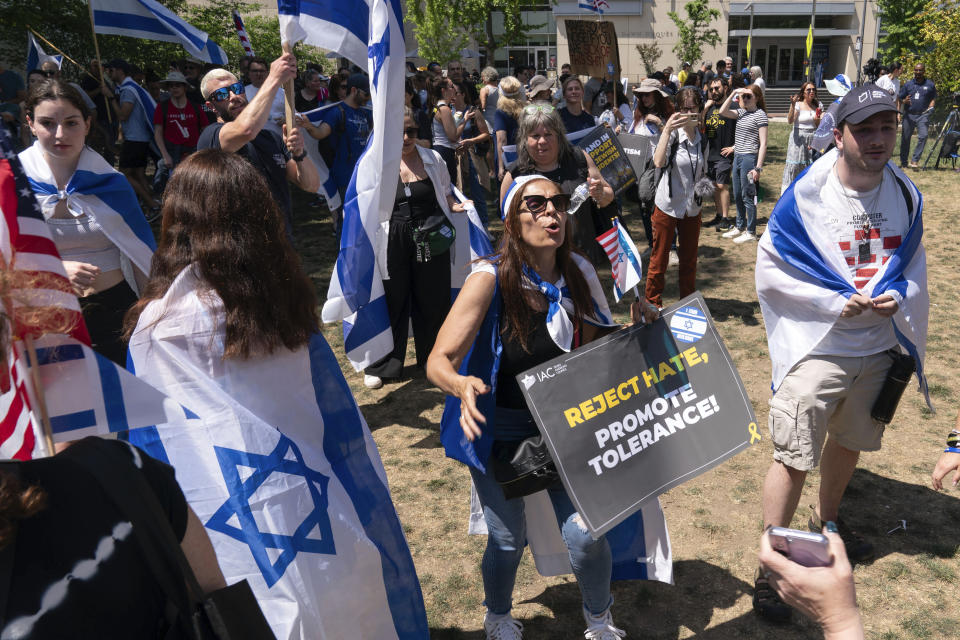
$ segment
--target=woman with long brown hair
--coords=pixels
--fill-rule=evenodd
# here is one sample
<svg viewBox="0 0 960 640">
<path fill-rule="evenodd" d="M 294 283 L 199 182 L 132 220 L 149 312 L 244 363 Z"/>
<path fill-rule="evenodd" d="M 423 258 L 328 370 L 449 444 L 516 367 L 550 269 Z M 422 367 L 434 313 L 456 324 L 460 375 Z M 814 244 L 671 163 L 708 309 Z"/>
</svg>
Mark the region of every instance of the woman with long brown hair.
<svg viewBox="0 0 960 640">
<path fill-rule="evenodd" d="M 493 471 L 497 461 L 509 460 L 522 441 L 538 434 L 515 375 L 609 332 L 614 326 L 594 269 L 572 246 L 572 224 L 567 214 L 570 198 L 558 185 L 541 175 L 524 175 L 513 181 L 503 200 L 504 232 L 498 252 L 478 265 L 464 285 L 440 331 L 427 365 L 428 379 L 449 395 L 441 427 L 448 456 L 467 462 L 488 528 L 488 540 L 482 563 L 486 610 L 484 626 L 488 638 L 520 640 L 522 625 L 510 616 L 515 575 L 527 541 L 523 497 L 507 498 Z M 563 487 L 555 482 L 547 489 L 583 598 L 587 639 L 615 640 L 624 634 L 612 624 L 610 587 L 613 557 L 606 537 L 594 539 L 580 523 L 579 517 Z M 638 317 L 639 304 L 631 310 Z"/>
<path fill-rule="evenodd" d="M 814 133 L 819 125 L 822 106 L 817 97 L 817 91 L 813 82 L 805 82 L 801 87 L 798 93 L 791 96 L 791 103 L 787 118 L 788 124 L 793 125 L 788 140 L 786 160 L 781 187 L 781 195 L 808 165 L 813 162 L 813 153 L 810 146 Z"/>
</svg>

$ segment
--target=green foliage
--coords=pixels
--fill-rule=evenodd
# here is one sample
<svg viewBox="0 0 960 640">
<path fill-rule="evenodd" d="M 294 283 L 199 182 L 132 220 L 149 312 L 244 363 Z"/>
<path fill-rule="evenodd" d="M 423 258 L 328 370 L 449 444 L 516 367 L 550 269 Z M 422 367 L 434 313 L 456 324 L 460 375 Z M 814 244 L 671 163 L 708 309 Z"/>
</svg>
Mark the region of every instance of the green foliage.
<svg viewBox="0 0 960 640">
<path fill-rule="evenodd" d="M 407 10 L 407 19 L 415 25 L 418 45 L 418 56 L 426 60 L 438 62 L 442 65 L 460 57 L 460 50 L 464 48 L 469 40 L 469 25 L 463 25 L 457 4 L 446 0 L 406 0 Z"/>
<path fill-rule="evenodd" d="M 673 50 L 682 61 L 687 61 L 695 66 L 702 58 L 704 43 L 714 47 L 722 40 L 718 30 L 709 27 L 710 23 L 721 16 L 720 10 L 709 8 L 707 0 L 692 0 L 683 7 L 688 15 L 686 19 L 681 18 L 677 12 L 672 11 L 667 13 L 677 27 L 678 33 L 678 41 Z"/>
<path fill-rule="evenodd" d="M 646 74 L 648 77 L 656 71 L 656 63 L 662 55 L 662 49 L 656 44 L 637 44 L 636 49 L 644 65 Z"/>
<path fill-rule="evenodd" d="M 917 18 L 924 9 L 927 0 L 877 0 L 877 5 L 880 13 L 881 25 L 886 34 L 881 36 L 880 42 L 883 47 L 881 59 L 885 64 L 917 54 L 920 46 L 922 22 Z"/>
<path fill-rule="evenodd" d="M 917 62 L 923 62 L 926 68 L 926 75 L 934 81 L 939 95 L 944 95 L 960 90 L 960 0 L 929 0 L 922 12 L 915 17 L 920 26 L 918 47 L 921 52 L 917 57 L 904 63 L 911 66 Z"/>
</svg>

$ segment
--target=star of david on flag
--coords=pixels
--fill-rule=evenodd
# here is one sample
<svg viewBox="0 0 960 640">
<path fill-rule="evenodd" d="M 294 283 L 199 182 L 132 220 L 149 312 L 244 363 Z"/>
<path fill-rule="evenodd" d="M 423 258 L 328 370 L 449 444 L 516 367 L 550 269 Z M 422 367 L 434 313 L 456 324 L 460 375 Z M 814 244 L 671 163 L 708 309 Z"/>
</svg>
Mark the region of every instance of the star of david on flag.
<svg viewBox="0 0 960 640">
<path fill-rule="evenodd" d="M 300 552 L 332 555 L 336 553 L 329 515 L 327 489 L 329 477 L 307 467 L 299 449 L 289 438 L 281 437 L 275 449 L 266 456 L 223 447 L 214 447 L 230 496 L 205 524 L 207 528 L 220 532 L 248 545 L 267 585 L 272 587 L 283 575 L 287 567 Z M 251 501 L 267 500 L 273 492 L 270 479 L 289 485 L 289 479 L 303 477 L 312 509 L 291 535 L 262 530 L 251 508 Z M 280 551 L 275 560 L 271 561 L 269 550 Z M 300 503 L 305 503 L 308 497 L 302 496 Z"/>
</svg>

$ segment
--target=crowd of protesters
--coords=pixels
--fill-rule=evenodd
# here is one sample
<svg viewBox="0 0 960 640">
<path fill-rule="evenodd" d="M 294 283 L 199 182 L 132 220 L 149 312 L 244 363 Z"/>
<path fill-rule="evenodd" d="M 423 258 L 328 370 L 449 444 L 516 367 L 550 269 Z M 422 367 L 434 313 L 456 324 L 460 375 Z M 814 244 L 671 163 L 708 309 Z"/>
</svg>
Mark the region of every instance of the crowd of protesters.
<svg viewBox="0 0 960 640">
<path fill-rule="evenodd" d="M 622 203 L 588 154 L 571 145 L 566 135 L 598 126 L 647 138 L 650 156 L 634 188 L 650 256 L 643 302 L 630 309 L 634 322 L 657 317 L 668 267 L 677 263 L 681 297 L 695 291 L 700 230 L 711 226 L 738 245 L 758 241 L 756 190 L 769 155 L 764 73 L 757 65 L 737 71 L 730 57 L 694 68 L 688 61 L 650 74 L 626 92 L 623 85 L 598 76 L 584 80 L 564 64 L 554 80 L 525 65 L 504 77 L 491 66 L 468 75 L 461 60 L 407 67 L 401 160 L 385 253 L 391 277 L 384 285 L 395 349 L 365 369 L 364 384 L 373 389 L 403 376 L 409 325 L 413 327 L 417 363 L 437 386 L 463 402 L 460 424 L 467 439 L 480 437 L 489 418 L 495 451 L 513 447 L 536 431 L 512 375 L 609 331 L 590 287 L 606 258 L 595 238 L 625 213 Z M 21 155 L 30 178 L 55 184 L 55 193 L 42 194 L 43 211 L 97 348 L 117 362 L 124 362 L 123 316 L 132 307 L 145 308 L 144 289 L 159 299 L 166 291 L 148 285 L 153 239 L 146 222 L 162 212 L 165 189 L 190 182 L 176 168 L 223 162 L 219 152 L 240 156 L 264 179 L 256 185 L 274 204 L 289 240 L 294 239 L 292 184 L 313 195 L 320 191 L 319 172 L 307 151 L 315 149 L 328 168 L 342 206 L 351 177 L 373 127 L 369 79 L 360 69 L 345 67 L 329 77 L 316 64 L 300 69 L 291 53 L 276 59 L 244 58 L 236 73 L 192 59 L 174 61 L 161 77 L 118 59 L 88 66 L 78 84 L 61 81 L 59 63 L 47 59 L 27 74 L 27 85 L 0 67 L 2 122 L 26 150 Z M 884 218 L 875 222 L 877 237 L 905 237 L 919 195 L 902 173 L 887 167 L 899 118 L 903 120 L 900 165 L 918 166 L 937 92 L 921 63 L 901 89 L 899 62 L 872 84 L 853 89 L 833 107 L 837 153 L 816 152 L 812 140 L 826 114 L 815 84 L 806 82 L 790 100 L 782 192 L 810 188 L 831 207 Z M 818 404 L 817 419 L 807 426 L 812 444 L 793 451 L 771 401 L 771 424 L 777 453 L 765 488 L 764 523 L 789 524 L 807 472 L 824 457 L 823 468 L 851 471 L 860 451 L 879 449 L 882 431 L 861 420 L 856 434 L 840 430 L 840 420 L 876 394 L 897 343 L 888 320 L 917 294 L 892 288 L 873 298 L 857 293 L 839 310 L 842 320 L 824 330 L 816 347 L 780 375 L 796 402 Z M 506 498 L 490 473 L 470 468 L 490 534 L 484 558 L 485 630 L 490 638 L 521 638 L 522 626 L 509 615 L 514 577 L 524 545 L 522 498 Z M 607 541 L 587 536 L 562 488 L 552 487 L 551 498 L 583 594 L 587 638 L 612 639 L 625 635 L 613 625 L 609 587 L 611 560 Z M 505 230 L 497 254 L 479 266 L 451 308 L 449 248 L 426 249 L 421 231 L 439 228 L 471 206 L 489 227 L 488 200 L 498 203 Z M 817 617 L 825 610 L 807 597 L 816 581 L 772 552 L 763 538 L 754 607 L 767 618 L 788 618 L 790 603 Z M 827 528 L 835 562 L 830 578 L 840 585 L 843 629 L 859 626 L 847 556 L 857 560 L 871 553 L 861 538 L 835 524 L 846 481 L 836 481 L 811 518 L 811 529 Z M 496 338 L 503 385 L 494 392 L 497 413 L 478 409 L 477 397 L 491 391 L 490 382 L 456 372 L 477 339 L 490 306 L 503 312 Z M 70 192 L 73 175 L 90 167 L 111 180 L 124 176 L 123 196 L 134 212 L 87 206 L 82 191 Z M 577 343 L 558 339 L 546 319 L 564 311 L 557 291 L 562 279 L 573 292 L 569 310 Z M 771 282 L 779 282 L 774 248 L 768 236 L 758 249 Z M 934 486 L 960 465 L 960 452 L 946 452 L 934 472 Z M 850 379 L 841 391 L 822 389 L 814 380 L 828 369 Z M 882 139 L 884 158 L 866 154 L 853 132 Z M 283 86 L 294 82 L 295 127 L 287 129 Z M 837 167 L 814 186 L 811 166 L 820 156 Z M 790 319 L 775 294 L 760 294 L 764 311 Z M 852 278 L 862 278 L 863 245 L 847 258 Z M 878 201 L 899 203 L 889 220 L 871 209 Z M 866 362 L 872 380 L 859 380 L 849 359 Z M 341 234 L 343 207 L 330 203 L 335 233 Z M 712 198 L 716 216 L 703 223 L 702 206 Z M 584 184 L 586 204 L 572 205 L 570 196 Z M 839 225 L 835 233 L 858 238 L 862 229 Z M 909 140 L 915 128 L 920 138 L 911 157 Z M 144 111 L 148 98 L 157 105 L 151 117 Z M 898 247 L 884 244 L 884 261 Z M 317 321 L 305 311 L 304 328 Z M 308 113 L 329 105 L 318 118 Z"/>
</svg>

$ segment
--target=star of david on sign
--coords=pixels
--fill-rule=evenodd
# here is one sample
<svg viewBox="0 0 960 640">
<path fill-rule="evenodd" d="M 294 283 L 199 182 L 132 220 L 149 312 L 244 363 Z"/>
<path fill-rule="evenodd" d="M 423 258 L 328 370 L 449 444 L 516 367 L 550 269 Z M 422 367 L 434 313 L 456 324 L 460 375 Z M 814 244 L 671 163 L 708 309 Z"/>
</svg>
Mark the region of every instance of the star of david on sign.
<svg viewBox="0 0 960 640">
<path fill-rule="evenodd" d="M 268 587 L 272 587 L 283 575 L 286 569 L 299 552 L 335 555 L 336 551 L 328 511 L 328 477 L 307 467 L 297 446 L 288 438 L 282 436 L 273 451 L 266 455 L 252 453 L 221 447 L 214 447 L 224 480 L 230 495 L 205 525 L 208 529 L 222 533 L 248 545 Z M 251 499 L 274 472 L 303 478 L 307 483 L 303 490 L 308 493 L 313 509 L 291 534 L 260 530 L 250 505 Z M 305 504 L 306 496 L 294 496 L 292 503 Z M 271 561 L 268 549 L 280 551 L 275 560 Z M 252 472 L 241 477 L 241 469 Z"/>
</svg>

